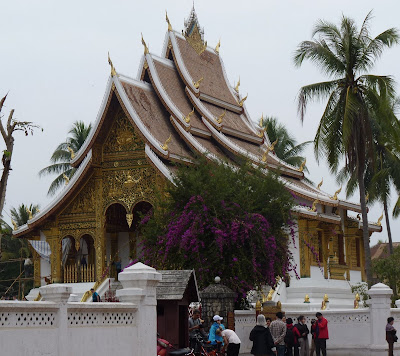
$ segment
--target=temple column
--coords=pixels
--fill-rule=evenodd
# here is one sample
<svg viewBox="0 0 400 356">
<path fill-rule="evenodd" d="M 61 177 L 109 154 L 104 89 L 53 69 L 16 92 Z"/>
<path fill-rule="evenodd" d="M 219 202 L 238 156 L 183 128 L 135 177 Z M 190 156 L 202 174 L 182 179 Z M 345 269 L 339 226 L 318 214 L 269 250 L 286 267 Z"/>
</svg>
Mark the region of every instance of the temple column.
<svg viewBox="0 0 400 356">
<path fill-rule="evenodd" d="M 105 271 L 105 252 L 106 248 L 105 243 L 106 236 L 105 229 L 105 218 L 103 208 L 103 194 L 102 173 L 100 168 L 96 168 L 94 175 L 95 193 L 96 200 L 95 209 L 96 223 L 94 240 L 96 273 L 96 281 L 101 280 Z"/>
<path fill-rule="evenodd" d="M 52 283 L 62 283 L 61 272 L 61 242 L 59 239 L 59 232 L 57 227 L 53 227 L 48 230 L 45 230 L 44 233 L 46 237 L 46 241 L 49 243 L 51 252 L 50 258 L 51 264 L 51 279 Z"/>
</svg>

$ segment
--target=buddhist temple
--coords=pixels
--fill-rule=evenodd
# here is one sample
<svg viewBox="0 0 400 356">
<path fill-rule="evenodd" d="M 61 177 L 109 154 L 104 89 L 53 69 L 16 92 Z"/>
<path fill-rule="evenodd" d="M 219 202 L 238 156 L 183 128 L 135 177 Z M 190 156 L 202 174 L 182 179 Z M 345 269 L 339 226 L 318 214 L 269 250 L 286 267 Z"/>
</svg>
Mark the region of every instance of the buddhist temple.
<svg viewBox="0 0 400 356">
<path fill-rule="evenodd" d="M 342 291 L 352 301 L 348 285 L 365 280 L 362 228 L 363 223 L 359 216 L 361 209 L 359 204 L 338 199 L 339 191 L 324 192 L 322 183 L 316 187 L 304 178 L 303 165 L 299 168 L 290 165 L 278 158 L 265 130 L 257 124 L 261 118 L 250 117 L 246 107 L 247 94 L 240 91 L 240 81 L 234 83 L 226 72 L 222 58 L 223 46 L 219 43 L 209 45 L 193 8 L 182 29 L 176 30 L 166 15 L 166 32 L 162 53 L 151 53 L 146 39 L 142 37 L 143 53 L 137 77 L 131 78 L 119 72 L 112 58 L 108 59 L 111 70 L 102 104 L 90 134 L 79 152 L 71 152 L 71 165 L 77 170 L 53 202 L 14 232 L 14 237 L 28 239 L 34 250 L 34 274 L 36 287 L 51 282 L 95 285 L 99 289 L 113 275 L 109 267 L 119 258 L 123 267 L 137 255 L 140 235 L 137 231 L 139 214 L 148 212 L 155 202 L 155 190 L 173 179 L 175 162 L 190 163 L 196 155 L 200 154 L 214 160 L 236 162 L 244 158 L 268 171 L 279 172 L 280 179 L 296 199 L 296 207 L 292 210 L 296 218 L 295 245 L 290 241 L 300 280 L 293 277 L 290 284 L 282 287 L 287 292 L 271 294 L 271 298 L 289 303 L 302 303 L 306 293 L 310 300 L 320 303 L 324 294 L 332 287 Z M 378 223 L 369 225 L 369 233 L 382 231 Z"/>
</svg>

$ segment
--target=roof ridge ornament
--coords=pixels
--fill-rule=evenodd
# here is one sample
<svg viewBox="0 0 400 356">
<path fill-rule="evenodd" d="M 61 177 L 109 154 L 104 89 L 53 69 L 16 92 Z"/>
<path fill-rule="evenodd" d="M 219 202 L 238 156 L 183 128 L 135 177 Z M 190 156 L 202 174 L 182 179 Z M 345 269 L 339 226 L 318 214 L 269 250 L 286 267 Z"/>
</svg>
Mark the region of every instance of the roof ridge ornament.
<svg viewBox="0 0 400 356">
<path fill-rule="evenodd" d="M 305 168 L 306 162 L 307 161 L 305 157 L 305 160 L 303 161 L 298 169 L 299 172 L 303 172 L 304 168 Z"/>
<path fill-rule="evenodd" d="M 70 153 L 70 157 L 72 161 L 75 157 L 75 154 L 73 150 L 70 146 L 67 146 L 67 149 Z"/>
<path fill-rule="evenodd" d="M 338 200 L 338 195 L 341 191 L 342 190 L 342 186 L 335 192 L 333 197 L 330 198 L 333 200 Z"/>
<path fill-rule="evenodd" d="M 243 107 L 244 102 L 247 100 L 248 96 L 248 94 L 243 98 L 238 102 L 238 103 L 240 107 Z"/>
<path fill-rule="evenodd" d="M 381 215 L 378 219 L 377 224 L 379 226 L 381 226 L 381 222 L 383 218 L 383 211 Z"/>
<path fill-rule="evenodd" d="M 220 42 L 220 38 L 215 48 L 215 51 L 218 55 L 219 53 L 221 43 Z"/>
<path fill-rule="evenodd" d="M 314 200 L 314 201 L 311 208 L 309 210 L 313 212 L 316 212 L 317 209 L 316 204 L 321 202 L 318 200 L 320 199 L 318 199 Z"/>
<path fill-rule="evenodd" d="M 111 68 L 111 75 L 112 77 L 117 76 L 117 74 L 114 66 L 112 62 L 108 51 L 108 62 Z M 71 160 L 72 158 L 72 153 L 71 155 Z"/>
<path fill-rule="evenodd" d="M 223 113 L 218 117 L 216 121 L 217 121 L 218 124 L 221 124 L 223 120 L 224 116 L 225 118 L 226 112 L 226 108 Z"/>
<path fill-rule="evenodd" d="M 63 177 L 65 181 L 65 185 L 69 185 L 68 184 L 70 180 L 68 176 L 64 173 L 63 172 Z"/>
<path fill-rule="evenodd" d="M 322 179 L 320 183 L 318 184 L 317 189 L 320 190 L 320 189 L 323 184 L 323 176 Z"/>
<path fill-rule="evenodd" d="M 234 90 L 237 92 L 235 93 L 239 93 L 240 81 L 240 77 L 239 75 L 239 79 L 235 87 L 234 86 Z"/>
<path fill-rule="evenodd" d="M 168 25 L 168 31 L 171 32 L 173 31 L 173 29 L 167 14 L 167 10 L 166 13 L 166 21 Z"/>
<path fill-rule="evenodd" d="M 165 144 L 159 146 L 165 151 L 168 151 L 168 144 L 171 142 L 172 138 L 172 134 L 170 134 L 170 135 L 164 143 Z"/>
<path fill-rule="evenodd" d="M 149 49 L 145 41 L 144 40 L 142 32 L 141 34 L 141 40 L 142 44 L 144 47 L 144 52 L 145 56 L 147 54 L 149 54 Z"/>
<path fill-rule="evenodd" d="M 263 112 L 259 122 L 259 126 L 261 129 L 259 133 L 258 132 L 258 137 L 263 138 L 265 133 L 267 130 L 267 128 L 263 125 L 264 119 Z"/>
<path fill-rule="evenodd" d="M 188 115 L 183 117 L 184 121 L 189 124 L 191 120 L 191 116 L 194 114 L 194 110 L 195 110 L 193 106 L 193 109 Z"/>
<path fill-rule="evenodd" d="M 197 82 L 193 82 L 194 87 L 197 89 L 199 89 L 200 83 L 203 81 L 204 77 L 201 77 Z"/>
<path fill-rule="evenodd" d="M 18 230 L 18 226 L 15 221 L 11 218 L 12 226 L 13 224 L 13 229 L 14 231 Z"/>
</svg>

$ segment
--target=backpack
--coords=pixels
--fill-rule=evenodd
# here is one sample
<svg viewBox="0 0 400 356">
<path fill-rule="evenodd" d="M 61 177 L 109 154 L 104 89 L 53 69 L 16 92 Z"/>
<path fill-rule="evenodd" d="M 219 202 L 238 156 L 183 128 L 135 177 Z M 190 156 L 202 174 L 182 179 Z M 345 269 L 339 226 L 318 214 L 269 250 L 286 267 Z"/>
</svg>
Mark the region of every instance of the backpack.
<svg viewBox="0 0 400 356">
<path fill-rule="evenodd" d="M 291 329 L 287 328 L 285 337 L 284 338 L 284 342 L 289 346 L 293 346 L 294 344 L 294 338 L 293 329 Z"/>
</svg>

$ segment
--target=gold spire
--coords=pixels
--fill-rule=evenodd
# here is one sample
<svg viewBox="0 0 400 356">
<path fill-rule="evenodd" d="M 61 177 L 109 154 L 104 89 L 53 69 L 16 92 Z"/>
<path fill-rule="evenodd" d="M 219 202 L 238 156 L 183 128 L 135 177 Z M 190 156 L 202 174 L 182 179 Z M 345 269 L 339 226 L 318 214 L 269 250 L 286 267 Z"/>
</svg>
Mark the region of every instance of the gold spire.
<svg viewBox="0 0 400 356">
<path fill-rule="evenodd" d="M 117 75 L 115 68 L 113 65 L 113 64 L 110 57 L 109 52 L 108 53 L 108 63 L 110 64 L 111 70 L 111 76 L 113 77 Z"/>
<path fill-rule="evenodd" d="M 306 158 L 301 164 L 301 165 L 298 170 L 299 172 L 303 172 L 304 168 L 306 164 Z"/>
<path fill-rule="evenodd" d="M 220 44 L 220 39 L 219 41 L 215 48 L 215 52 L 218 54 L 219 54 Z"/>
<path fill-rule="evenodd" d="M 200 84 L 203 80 L 205 78 L 201 77 L 197 82 L 193 82 L 194 87 L 197 89 L 199 89 Z"/>
<path fill-rule="evenodd" d="M 167 12 L 166 10 L 166 21 L 168 24 L 168 30 L 169 32 L 173 31 L 172 26 L 168 17 Z"/>
<path fill-rule="evenodd" d="M 259 127 L 263 128 L 264 117 L 262 112 L 262 115 L 259 122 Z"/>
<path fill-rule="evenodd" d="M 319 191 L 320 189 L 323 184 L 323 177 L 321 181 L 318 185 L 317 188 Z"/>
<path fill-rule="evenodd" d="M 381 226 L 381 222 L 383 218 L 383 211 L 381 215 L 378 219 L 377 225 L 380 226 Z"/>
<path fill-rule="evenodd" d="M 171 142 L 172 138 L 172 134 L 170 134 L 170 135 L 164 143 L 165 144 L 159 146 L 165 151 L 168 151 L 168 144 Z"/>
<path fill-rule="evenodd" d="M 63 173 L 63 177 L 65 181 L 65 185 L 68 185 L 69 181 L 68 175 L 67 177 L 65 174 L 66 173 Z"/>
<path fill-rule="evenodd" d="M 243 107 L 244 102 L 247 100 L 248 94 L 243 98 L 242 98 L 238 103 L 240 107 Z"/>
<path fill-rule="evenodd" d="M 17 224 L 16 223 L 12 218 L 11 220 L 14 230 L 17 230 L 18 228 Z"/>
<path fill-rule="evenodd" d="M 186 116 L 184 116 L 184 120 L 186 123 L 190 123 L 191 117 L 194 113 L 194 107 L 193 110 Z"/>
<path fill-rule="evenodd" d="M 220 124 L 222 123 L 222 121 L 226 114 L 226 108 L 223 113 L 217 118 L 217 123 Z"/>
<path fill-rule="evenodd" d="M 333 197 L 330 198 L 333 200 L 338 200 L 338 195 L 341 191 L 342 190 L 342 186 L 335 192 Z"/>
<path fill-rule="evenodd" d="M 75 154 L 72 148 L 68 146 L 67 148 L 70 153 L 71 159 L 72 161 L 75 157 Z"/>
<path fill-rule="evenodd" d="M 144 47 L 144 52 L 145 56 L 147 54 L 149 54 L 149 50 L 147 45 L 145 41 L 144 42 L 143 34 L 141 34 L 141 41 Z"/>
<path fill-rule="evenodd" d="M 319 204 L 319 200 L 318 199 L 314 200 L 314 201 L 310 210 L 310 211 L 315 212 L 317 210 L 316 205 L 318 202 Z"/>
<path fill-rule="evenodd" d="M 237 93 L 239 93 L 240 81 L 240 76 L 239 79 L 234 89 Z"/>
</svg>

